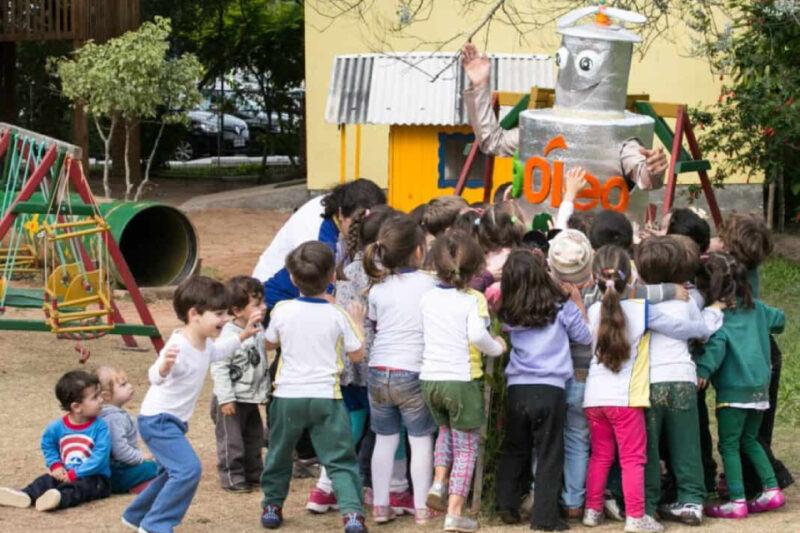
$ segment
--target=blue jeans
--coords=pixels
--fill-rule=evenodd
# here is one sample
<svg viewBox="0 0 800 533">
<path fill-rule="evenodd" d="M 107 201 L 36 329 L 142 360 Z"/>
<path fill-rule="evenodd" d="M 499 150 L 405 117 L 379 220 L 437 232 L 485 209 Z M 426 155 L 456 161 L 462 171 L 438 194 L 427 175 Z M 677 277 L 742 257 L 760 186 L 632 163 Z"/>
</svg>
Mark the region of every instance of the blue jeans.
<svg viewBox="0 0 800 533">
<path fill-rule="evenodd" d="M 584 397 L 585 383 L 570 379 L 565 386 L 566 401 L 567 407 L 564 434 L 565 457 L 564 464 L 564 485 L 561 497 L 563 507 L 576 508 L 584 505 L 586 479 L 590 446 L 588 425 L 582 405 Z"/>
<path fill-rule="evenodd" d="M 383 435 L 392 435 L 400 433 L 401 425 L 405 427 L 409 435 L 414 437 L 432 435 L 436 430 L 437 426 L 423 398 L 419 374 L 415 372 L 399 370 L 379 370 L 375 368 L 370 368 L 368 378 L 371 427 L 376 434 Z"/>
<path fill-rule="evenodd" d="M 127 522 L 140 527 L 150 533 L 172 533 L 174 527 L 180 523 L 190 505 L 201 478 L 202 466 L 196 454 L 185 436 L 188 426 L 182 421 L 171 415 L 162 413 L 154 416 L 138 416 L 138 425 L 140 434 L 155 458 L 161 466 L 157 475 L 143 492 L 139 494 L 123 513 L 123 517 Z"/>
<path fill-rule="evenodd" d="M 156 477 L 158 473 L 158 465 L 155 461 L 147 460 L 139 464 L 133 465 L 112 461 L 111 468 L 111 476 L 110 480 L 112 493 L 117 494 L 125 494 L 135 487 L 143 483 Z"/>
</svg>

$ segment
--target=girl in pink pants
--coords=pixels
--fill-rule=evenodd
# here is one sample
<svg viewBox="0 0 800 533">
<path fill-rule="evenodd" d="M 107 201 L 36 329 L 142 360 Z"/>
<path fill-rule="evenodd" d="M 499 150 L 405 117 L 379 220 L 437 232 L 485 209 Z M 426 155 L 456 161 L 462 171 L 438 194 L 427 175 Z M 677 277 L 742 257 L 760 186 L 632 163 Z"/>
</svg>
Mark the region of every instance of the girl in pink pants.
<svg viewBox="0 0 800 533">
<path fill-rule="evenodd" d="M 718 325 L 721 315 L 720 310 L 709 308 L 702 321 L 667 315 L 655 307 L 649 307 L 646 300 L 624 299 L 632 279 L 630 255 L 620 247 L 608 245 L 598 249 L 593 262 L 593 277 L 603 293 L 602 300 L 588 309 L 590 328 L 594 335 L 593 355 L 586 383 L 584 406 L 590 432 L 591 452 L 587 474 L 584 525 L 591 527 L 599 525 L 603 518 L 603 497 L 609 470 L 618 453 L 622 474 L 622 482 L 626 511 L 625 532 L 661 532 L 664 528 L 653 517 L 645 514 L 644 475 L 647 445 L 644 408 L 649 406 L 649 329 L 682 340 L 709 337 L 709 328 L 706 323 Z"/>
</svg>

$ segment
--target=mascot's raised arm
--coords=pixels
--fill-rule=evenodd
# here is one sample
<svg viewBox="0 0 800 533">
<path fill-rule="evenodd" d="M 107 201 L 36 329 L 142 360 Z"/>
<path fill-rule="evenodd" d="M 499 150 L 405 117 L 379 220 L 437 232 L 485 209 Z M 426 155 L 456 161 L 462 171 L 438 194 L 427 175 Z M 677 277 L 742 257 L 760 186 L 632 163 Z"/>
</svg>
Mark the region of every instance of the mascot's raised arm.
<svg viewBox="0 0 800 533">
<path fill-rule="evenodd" d="M 642 222 L 649 202 L 647 191 L 662 187 L 668 161 L 662 149 L 652 150 L 654 119 L 626 111 L 627 89 L 634 43 L 641 41 L 639 37 L 615 21 L 639 24 L 646 20 L 643 15 L 600 5 L 574 10 L 557 21 L 558 31 L 562 36 L 562 43 L 554 58 L 558 69 L 554 108 L 527 110 L 521 113 L 518 128 L 504 130 L 499 125 L 491 106 L 490 63 L 486 55 L 479 54 L 473 43 L 467 43 L 462 50 L 462 63 L 470 84 L 463 94 L 470 123 L 483 152 L 515 158 L 515 195 L 523 194 L 529 201 L 555 209 L 560 205 L 565 172 L 571 167 L 580 166 L 587 170 L 586 186 L 579 195 L 574 207 L 579 210 L 606 208 L 625 212 L 633 221 Z M 579 20 L 594 14 L 592 23 L 576 26 Z"/>
</svg>

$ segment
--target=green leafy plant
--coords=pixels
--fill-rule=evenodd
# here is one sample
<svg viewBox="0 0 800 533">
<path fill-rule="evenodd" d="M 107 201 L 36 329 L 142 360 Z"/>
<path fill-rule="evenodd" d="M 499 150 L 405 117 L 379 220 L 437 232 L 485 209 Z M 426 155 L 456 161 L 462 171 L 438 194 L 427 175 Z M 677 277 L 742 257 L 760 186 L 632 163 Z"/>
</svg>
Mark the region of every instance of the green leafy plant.
<svg viewBox="0 0 800 533">
<path fill-rule="evenodd" d="M 62 93 L 76 106 L 83 107 L 92 117 L 98 133 L 104 144 L 103 186 L 105 195 L 111 197 L 109 173 L 111 142 L 118 123 L 122 120 L 125 126 L 125 200 L 129 199 L 134 187 L 130 177 L 131 173 L 128 156 L 131 130 L 136 122 L 143 119 L 158 120 L 162 125 L 147 163 L 144 179 L 134 195 L 138 198 L 148 180 L 154 153 L 165 124 L 185 121 L 186 111 L 201 101 L 197 86 L 203 68 L 194 56 L 187 54 L 174 58 L 167 57 L 171 27 L 170 19 L 157 17 L 151 22 L 143 23 L 138 30 L 126 33 L 103 44 L 89 42 L 74 52 L 71 58 L 53 58 L 51 64 L 61 81 Z"/>
</svg>

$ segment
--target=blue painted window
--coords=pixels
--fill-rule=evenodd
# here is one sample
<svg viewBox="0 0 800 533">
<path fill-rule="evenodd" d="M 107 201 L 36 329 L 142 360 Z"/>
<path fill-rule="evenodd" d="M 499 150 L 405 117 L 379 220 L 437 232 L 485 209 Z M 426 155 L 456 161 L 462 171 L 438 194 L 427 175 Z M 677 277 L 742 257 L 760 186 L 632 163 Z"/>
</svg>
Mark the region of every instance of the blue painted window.
<svg viewBox="0 0 800 533">
<path fill-rule="evenodd" d="M 469 152 L 469 145 L 475 141 L 474 134 L 456 133 L 438 133 L 438 187 L 442 189 L 455 187 L 459 176 Z M 478 150 L 467 178 L 466 188 L 483 188 L 487 156 Z"/>
</svg>

